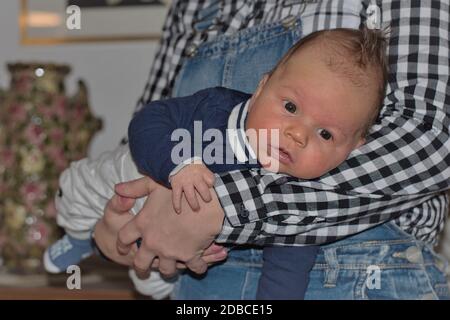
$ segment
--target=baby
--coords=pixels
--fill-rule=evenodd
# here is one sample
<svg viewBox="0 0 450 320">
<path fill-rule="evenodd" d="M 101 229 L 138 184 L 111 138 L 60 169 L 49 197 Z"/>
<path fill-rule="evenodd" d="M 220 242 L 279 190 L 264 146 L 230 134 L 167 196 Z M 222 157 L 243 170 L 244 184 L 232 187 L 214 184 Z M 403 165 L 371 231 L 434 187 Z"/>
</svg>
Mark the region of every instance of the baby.
<svg viewBox="0 0 450 320">
<path fill-rule="evenodd" d="M 101 217 L 105 203 L 113 195 L 115 183 L 141 177 L 140 172 L 173 189 L 174 209 L 182 214 L 181 201 L 182 193 L 193 210 L 199 209 L 197 194 L 205 201 L 211 201 L 210 188 L 214 183 L 214 173 L 243 169 L 261 168 L 288 175 L 286 180 L 276 182 L 289 184 L 292 179 L 313 179 L 321 176 L 340 165 L 352 151 L 365 143 L 365 136 L 376 119 L 383 99 L 387 79 L 386 44 L 380 31 L 364 29 L 337 29 L 315 32 L 303 38 L 291 48 L 270 73 L 263 77 L 253 95 L 220 87 L 202 90 L 191 96 L 152 102 L 135 115 L 129 127 L 129 149 L 124 146 L 93 161 L 86 159 L 73 163 L 60 177 L 61 191 L 56 200 L 59 224 L 66 229 L 67 234 L 47 250 L 44 256 L 45 268 L 51 272 L 61 272 L 92 252 L 90 234 L 97 220 Z M 313 246 L 301 246 L 283 247 L 264 247 L 264 263 L 257 295 L 257 299 L 303 299 L 308 281 L 308 274 L 314 263 L 317 248 Z M 136 213 L 142 205 L 142 200 L 133 209 Z"/>
</svg>

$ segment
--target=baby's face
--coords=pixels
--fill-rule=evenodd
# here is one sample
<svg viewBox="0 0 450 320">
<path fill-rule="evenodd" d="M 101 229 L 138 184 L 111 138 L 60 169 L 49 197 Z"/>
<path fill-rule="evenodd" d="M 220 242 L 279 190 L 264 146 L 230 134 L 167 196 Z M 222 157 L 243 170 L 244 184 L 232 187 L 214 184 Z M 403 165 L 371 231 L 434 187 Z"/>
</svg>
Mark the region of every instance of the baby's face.
<svg viewBox="0 0 450 320">
<path fill-rule="evenodd" d="M 269 77 L 263 77 L 251 100 L 246 125 L 247 132 L 258 132 L 257 136 L 248 134 L 250 144 L 257 154 L 259 162 L 268 170 L 284 173 L 304 179 L 316 178 L 335 168 L 347 158 L 350 152 L 365 142 L 362 133 L 365 125 L 369 119 L 372 108 L 369 101 L 373 101 L 376 93 L 362 87 L 356 87 L 349 80 L 329 70 L 320 57 L 320 53 L 312 46 L 299 51 Z M 277 130 L 279 138 L 275 139 Z"/>
</svg>

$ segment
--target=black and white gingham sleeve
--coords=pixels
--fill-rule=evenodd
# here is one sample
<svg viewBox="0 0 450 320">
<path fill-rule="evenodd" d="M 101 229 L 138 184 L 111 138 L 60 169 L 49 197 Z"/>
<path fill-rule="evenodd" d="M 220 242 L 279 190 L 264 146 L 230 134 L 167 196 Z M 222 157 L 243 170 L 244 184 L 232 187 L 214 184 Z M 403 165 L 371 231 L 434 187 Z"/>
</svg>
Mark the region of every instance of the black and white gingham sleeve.
<svg viewBox="0 0 450 320">
<path fill-rule="evenodd" d="M 224 227 L 215 241 L 232 243 L 287 244 L 317 244 L 331 241 L 359 232 L 383 222 L 397 218 L 427 203 L 433 203 L 438 197 L 443 205 L 434 211 L 442 211 L 448 203 L 443 192 L 450 187 L 450 141 L 449 137 L 450 119 L 449 54 L 449 5 L 441 1 L 394 1 L 383 1 L 382 8 L 383 23 L 389 23 L 391 30 L 388 50 L 390 66 L 389 85 L 379 120 L 373 127 L 366 145 L 353 152 L 345 163 L 319 179 L 306 181 L 268 172 L 262 169 L 249 171 L 235 171 L 217 175 L 215 189 L 225 213 Z"/>
<path fill-rule="evenodd" d="M 194 22 L 194 15 L 205 3 L 205 1 L 195 1 L 173 0 L 168 13 L 163 27 L 162 34 L 156 54 L 153 61 L 147 81 L 142 94 L 137 103 L 135 112 L 139 110 L 151 101 L 165 99 L 171 97 L 176 77 L 181 68 L 184 57 L 184 52 L 186 47 L 195 34 L 192 29 Z"/>
</svg>

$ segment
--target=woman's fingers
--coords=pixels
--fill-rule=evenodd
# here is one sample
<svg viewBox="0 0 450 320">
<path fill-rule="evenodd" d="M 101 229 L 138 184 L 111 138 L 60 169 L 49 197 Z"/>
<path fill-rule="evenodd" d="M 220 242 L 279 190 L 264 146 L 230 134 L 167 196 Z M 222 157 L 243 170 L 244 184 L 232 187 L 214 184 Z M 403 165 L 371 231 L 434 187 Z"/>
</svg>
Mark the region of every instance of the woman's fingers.
<svg viewBox="0 0 450 320">
<path fill-rule="evenodd" d="M 216 263 L 225 260 L 227 257 L 227 251 L 224 249 L 222 249 L 222 250 L 218 252 L 213 254 L 207 255 L 202 256 L 202 260 L 209 265 L 210 264 Z"/>
<path fill-rule="evenodd" d="M 141 247 L 136 254 L 134 260 L 133 264 L 133 268 L 140 279 L 148 278 L 150 271 L 150 267 L 152 263 L 155 258 L 155 256 L 152 252 L 148 251 Z"/>
<path fill-rule="evenodd" d="M 212 243 L 208 248 L 204 250 L 203 255 L 204 256 L 205 256 L 213 254 L 221 252 L 219 251 L 225 250 L 224 247 L 215 243 Z"/>
<path fill-rule="evenodd" d="M 210 264 L 218 262 L 223 260 L 226 259 L 227 255 L 227 249 L 220 245 L 213 243 L 203 252 L 202 257 L 203 261 L 204 261 L 208 264 Z"/>
<path fill-rule="evenodd" d="M 186 262 L 186 267 L 188 268 L 195 273 L 199 274 L 203 274 L 207 269 L 207 265 L 205 261 L 203 261 L 201 257 L 197 256 Z"/>
<path fill-rule="evenodd" d="M 176 261 L 162 258 L 160 258 L 159 264 L 158 268 L 161 274 L 165 277 L 170 277 L 176 274 L 177 270 L 176 265 Z"/>
<path fill-rule="evenodd" d="M 115 214 L 119 214 L 129 213 L 129 210 L 134 206 L 135 200 L 130 198 L 123 197 L 117 194 L 115 194 L 107 203 L 105 207 L 104 214 L 106 217 L 111 218 Z"/>
<path fill-rule="evenodd" d="M 117 250 L 120 254 L 124 255 L 128 254 L 130 250 L 132 245 L 141 237 L 141 234 L 136 225 L 136 220 L 134 219 L 130 221 L 127 224 L 119 230 L 117 240 L 116 242 Z"/>
<path fill-rule="evenodd" d="M 143 177 L 141 178 L 121 183 L 115 185 L 115 192 L 120 195 L 124 197 L 131 198 L 138 198 L 142 197 L 147 196 L 157 187 L 157 183 L 152 180 L 151 178 L 147 177 Z"/>
<path fill-rule="evenodd" d="M 185 269 L 187 268 L 185 264 L 181 262 L 177 262 L 176 264 L 176 268 L 179 269 Z"/>
</svg>

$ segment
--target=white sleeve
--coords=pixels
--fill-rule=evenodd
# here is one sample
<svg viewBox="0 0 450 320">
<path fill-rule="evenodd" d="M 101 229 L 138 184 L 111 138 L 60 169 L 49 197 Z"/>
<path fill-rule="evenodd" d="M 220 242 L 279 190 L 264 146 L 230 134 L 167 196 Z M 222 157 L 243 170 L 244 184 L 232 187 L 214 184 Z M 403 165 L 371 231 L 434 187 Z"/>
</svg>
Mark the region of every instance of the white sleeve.
<svg viewBox="0 0 450 320">
<path fill-rule="evenodd" d="M 93 160 L 86 158 L 71 164 L 69 168 L 64 171 L 60 177 L 60 184 L 61 194 L 56 196 L 57 219 L 58 225 L 64 228 L 67 233 L 79 239 L 88 239 L 97 221 L 103 216 L 104 207 L 114 193 L 114 187 L 116 183 L 137 179 L 141 177 L 131 157 L 128 144 L 117 148 L 113 151 L 103 153 L 97 159 Z M 146 295 L 150 295 L 156 299 L 161 299 L 169 294 L 173 290 L 174 282 L 166 281 L 156 272 L 152 272 L 152 277 L 145 280 L 139 280 L 134 273 L 130 271 L 130 276 L 138 291 Z M 146 198 L 137 199 L 136 204 L 132 210 L 135 215 L 141 209 Z"/>
<path fill-rule="evenodd" d="M 136 167 L 131 157 L 128 145 L 117 147 L 114 151 L 109 151 L 102 154 L 95 160 L 87 158 L 71 163 L 70 167 L 62 173 L 59 180 L 60 186 L 60 191 L 55 200 L 57 212 L 57 222 L 59 226 L 63 227 L 68 234 L 80 239 L 87 239 L 96 223 L 103 215 L 103 211 L 107 201 L 114 195 L 114 187 L 117 183 L 136 179 L 142 177 L 138 172 Z M 142 207 L 143 198 L 133 209 L 135 214 L 137 207 Z"/>
</svg>

